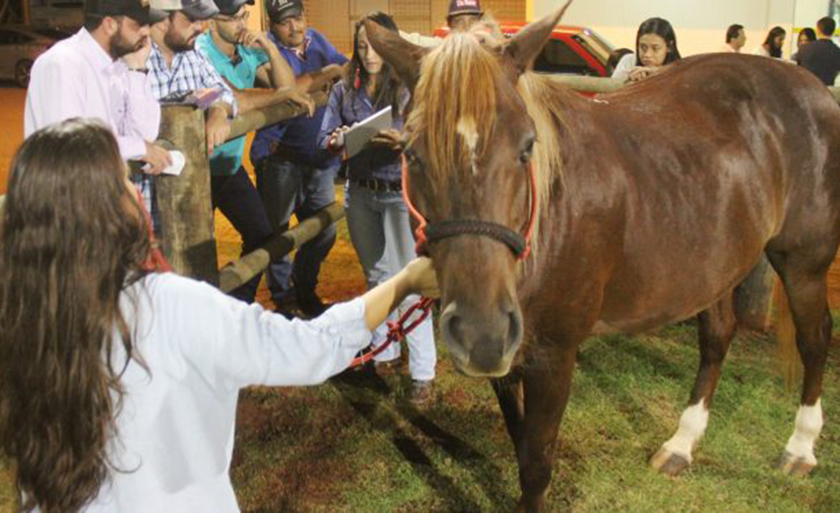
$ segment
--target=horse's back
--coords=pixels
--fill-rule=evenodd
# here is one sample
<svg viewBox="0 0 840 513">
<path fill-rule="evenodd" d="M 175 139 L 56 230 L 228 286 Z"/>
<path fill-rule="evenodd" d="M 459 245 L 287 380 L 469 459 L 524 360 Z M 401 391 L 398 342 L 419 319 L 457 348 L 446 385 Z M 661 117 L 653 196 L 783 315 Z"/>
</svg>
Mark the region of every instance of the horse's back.
<svg viewBox="0 0 840 513">
<path fill-rule="evenodd" d="M 602 319 L 623 329 L 641 329 L 691 314 L 706 307 L 746 276 L 761 252 L 772 245 L 785 252 L 794 242 L 814 246 L 824 240 L 820 261 L 833 258 L 840 235 L 840 108 L 825 87 L 807 71 L 786 63 L 760 57 L 713 54 L 684 59 L 645 81 L 613 94 L 600 96 L 583 108 L 585 121 L 577 120 L 582 129 L 577 141 L 590 137 L 604 141 L 600 157 L 587 173 L 622 195 L 621 221 L 624 233 L 612 250 L 612 274 L 605 286 Z"/>
</svg>

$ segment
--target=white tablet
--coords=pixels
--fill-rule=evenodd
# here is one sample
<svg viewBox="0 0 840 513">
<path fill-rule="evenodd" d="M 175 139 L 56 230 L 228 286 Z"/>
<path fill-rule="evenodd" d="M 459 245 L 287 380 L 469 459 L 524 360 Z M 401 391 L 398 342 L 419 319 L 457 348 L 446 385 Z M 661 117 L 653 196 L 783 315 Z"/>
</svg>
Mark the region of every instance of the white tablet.
<svg viewBox="0 0 840 513">
<path fill-rule="evenodd" d="M 380 131 L 389 129 L 393 127 L 392 108 L 388 106 L 365 119 L 355 125 L 344 134 L 345 150 L 345 154 L 347 158 L 353 157 L 360 152 L 367 142 L 379 133 Z"/>
</svg>

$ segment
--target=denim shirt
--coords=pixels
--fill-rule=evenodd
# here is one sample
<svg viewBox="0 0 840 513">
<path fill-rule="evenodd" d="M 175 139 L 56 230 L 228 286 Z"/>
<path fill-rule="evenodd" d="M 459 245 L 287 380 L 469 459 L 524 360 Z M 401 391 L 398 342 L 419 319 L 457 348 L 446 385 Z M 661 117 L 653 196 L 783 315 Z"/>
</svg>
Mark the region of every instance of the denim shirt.
<svg viewBox="0 0 840 513">
<path fill-rule="evenodd" d="M 315 143 L 324 111 L 323 107 L 317 109 L 313 117 L 298 116 L 258 131 L 252 144 L 250 154 L 252 162 L 257 162 L 270 155 L 273 143 L 280 143 L 289 150 L 298 155 L 300 161 L 317 168 L 328 168 L 338 163 L 329 152 L 322 151 Z M 330 64 L 344 65 L 348 60 L 319 32 L 311 28 L 306 31 L 307 42 L 304 57 L 284 45 L 270 30 L 267 34 L 268 39 L 276 46 L 291 68 L 296 77 L 320 70 Z"/>
<path fill-rule="evenodd" d="M 318 136 L 318 146 L 326 150 L 331 135 L 336 128 L 343 126 L 350 126 L 376 113 L 379 109 L 374 108 L 372 101 L 364 89 L 354 90 L 348 89 L 345 81 L 341 81 L 333 87 Z M 401 167 L 399 158 L 390 150 L 382 148 L 371 148 L 363 151 L 353 157 L 349 161 L 349 179 L 364 179 L 375 178 L 388 181 L 399 181 L 401 177 Z M 408 103 L 409 93 L 403 89 L 400 100 L 401 112 Z M 395 116 L 392 127 L 400 131 L 403 126 L 403 118 Z"/>
</svg>

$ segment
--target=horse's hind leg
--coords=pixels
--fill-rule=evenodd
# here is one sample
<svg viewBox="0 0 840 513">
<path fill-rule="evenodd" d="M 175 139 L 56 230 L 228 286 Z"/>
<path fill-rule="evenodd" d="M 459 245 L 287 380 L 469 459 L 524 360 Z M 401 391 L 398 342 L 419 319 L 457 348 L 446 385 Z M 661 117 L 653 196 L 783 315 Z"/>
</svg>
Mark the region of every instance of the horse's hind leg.
<svg viewBox="0 0 840 513">
<path fill-rule="evenodd" d="M 662 472 L 671 475 L 676 475 L 689 466 L 692 460 L 692 451 L 703 435 L 707 425 L 711 403 L 718 383 L 722 363 L 728 351 L 735 329 L 736 324 L 733 306 L 733 294 L 730 292 L 720 301 L 698 315 L 700 351 L 700 365 L 688 406 L 681 416 L 678 429 L 672 438 L 665 442 L 651 460 L 651 465 Z"/>
<path fill-rule="evenodd" d="M 830 259 L 814 265 L 812 259 L 798 259 L 792 254 L 767 253 L 771 262 L 781 278 L 787 295 L 795 329 L 795 342 L 804 367 L 804 378 L 800 406 L 796 416 L 794 432 L 787 444 L 779 466 L 785 473 L 795 475 L 807 475 L 818 463 L 814 454 L 814 445 L 822 429 L 823 421 L 820 399 L 822 390 L 822 381 L 830 340 L 832 323 L 827 302 L 826 275 Z"/>
</svg>

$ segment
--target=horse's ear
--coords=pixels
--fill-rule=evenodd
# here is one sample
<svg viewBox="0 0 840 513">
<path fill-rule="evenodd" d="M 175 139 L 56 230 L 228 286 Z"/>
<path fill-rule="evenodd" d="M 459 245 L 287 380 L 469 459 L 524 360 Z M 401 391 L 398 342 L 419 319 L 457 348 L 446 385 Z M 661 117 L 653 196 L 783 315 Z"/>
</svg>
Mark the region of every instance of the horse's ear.
<svg viewBox="0 0 840 513">
<path fill-rule="evenodd" d="M 419 78 L 421 60 L 430 50 L 411 43 L 402 38 L 399 34 L 384 28 L 372 20 L 366 19 L 364 25 L 368 39 L 376 52 L 388 63 L 393 67 L 401 79 L 405 83 L 409 90 L 413 92 Z"/>
<path fill-rule="evenodd" d="M 551 36 L 553 30 L 573 0 L 568 0 L 565 5 L 552 14 L 545 17 L 526 26 L 505 45 L 504 54 L 511 58 L 519 73 L 525 72 L 532 66 L 533 62 Z"/>
</svg>

